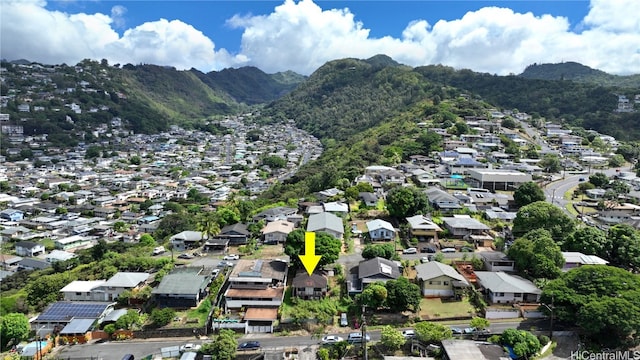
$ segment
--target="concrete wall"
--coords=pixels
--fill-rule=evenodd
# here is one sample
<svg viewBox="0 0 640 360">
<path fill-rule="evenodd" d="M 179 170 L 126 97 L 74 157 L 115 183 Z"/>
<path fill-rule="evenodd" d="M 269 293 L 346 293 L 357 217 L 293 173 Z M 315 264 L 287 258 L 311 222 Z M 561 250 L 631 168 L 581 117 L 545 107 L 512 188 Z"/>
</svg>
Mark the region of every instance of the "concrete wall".
<svg viewBox="0 0 640 360">
<path fill-rule="evenodd" d="M 488 319 L 500 319 L 519 318 L 520 316 L 520 312 L 516 309 L 495 309 L 487 308 L 485 312 L 485 318 Z"/>
</svg>

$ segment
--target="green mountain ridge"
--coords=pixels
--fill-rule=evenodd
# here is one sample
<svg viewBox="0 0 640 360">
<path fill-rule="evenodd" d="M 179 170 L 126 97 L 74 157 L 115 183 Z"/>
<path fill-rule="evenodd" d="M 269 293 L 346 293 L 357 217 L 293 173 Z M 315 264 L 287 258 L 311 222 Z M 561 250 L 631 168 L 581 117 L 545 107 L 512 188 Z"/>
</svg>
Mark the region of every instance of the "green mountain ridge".
<svg viewBox="0 0 640 360">
<path fill-rule="evenodd" d="M 609 74 L 603 71 L 591 68 L 576 62 L 562 62 L 564 63 L 546 64 L 534 64 L 527 66 L 523 72 L 517 76 L 529 79 L 552 80 L 569 80 L 579 82 L 585 82 L 603 85 L 629 87 L 640 87 L 640 74 L 622 76 Z"/>
</svg>

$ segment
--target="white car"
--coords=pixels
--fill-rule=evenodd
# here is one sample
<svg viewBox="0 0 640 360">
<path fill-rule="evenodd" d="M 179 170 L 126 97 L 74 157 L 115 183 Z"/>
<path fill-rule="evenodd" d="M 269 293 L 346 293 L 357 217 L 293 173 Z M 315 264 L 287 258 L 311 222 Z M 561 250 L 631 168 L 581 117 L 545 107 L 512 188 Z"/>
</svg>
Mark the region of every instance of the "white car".
<svg viewBox="0 0 640 360">
<path fill-rule="evenodd" d="M 409 330 L 404 330 L 403 329 L 402 334 L 406 339 L 410 339 L 416 337 L 415 331 L 412 329 L 407 329 Z"/>
<path fill-rule="evenodd" d="M 413 247 L 411 247 L 403 250 L 403 254 L 417 254 L 417 248 Z"/>
<path fill-rule="evenodd" d="M 235 254 L 228 254 L 223 257 L 223 260 L 239 260 L 239 255 Z"/>
<path fill-rule="evenodd" d="M 196 351 L 200 349 L 201 347 L 202 346 L 198 344 L 188 343 L 186 344 L 181 346 L 179 349 L 180 352 L 192 351 Z"/>
<path fill-rule="evenodd" d="M 429 258 L 427 257 L 421 257 L 421 260 L 420 258 L 421 263 L 425 263 L 429 262 Z"/>
<path fill-rule="evenodd" d="M 332 344 L 344 341 L 344 338 L 334 335 L 327 335 L 322 338 L 322 344 Z"/>
<path fill-rule="evenodd" d="M 444 253 L 455 253 L 456 251 L 456 249 L 454 248 L 445 248 L 441 249 L 441 252 Z"/>
</svg>

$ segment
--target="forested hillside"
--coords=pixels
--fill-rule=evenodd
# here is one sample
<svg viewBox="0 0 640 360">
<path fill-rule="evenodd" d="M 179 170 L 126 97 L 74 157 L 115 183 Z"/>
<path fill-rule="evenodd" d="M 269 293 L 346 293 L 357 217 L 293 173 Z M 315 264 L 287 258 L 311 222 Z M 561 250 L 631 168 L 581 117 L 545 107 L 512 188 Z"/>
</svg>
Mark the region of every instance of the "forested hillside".
<svg viewBox="0 0 640 360">
<path fill-rule="evenodd" d="M 527 66 L 523 72 L 517 76 L 529 79 L 554 80 L 566 80 L 590 83 L 606 86 L 635 87 L 640 87 L 640 75 L 634 75 L 624 76 L 612 75 L 596 69 L 574 62 L 566 62 L 554 64 L 534 64 Z"/>
</svg>

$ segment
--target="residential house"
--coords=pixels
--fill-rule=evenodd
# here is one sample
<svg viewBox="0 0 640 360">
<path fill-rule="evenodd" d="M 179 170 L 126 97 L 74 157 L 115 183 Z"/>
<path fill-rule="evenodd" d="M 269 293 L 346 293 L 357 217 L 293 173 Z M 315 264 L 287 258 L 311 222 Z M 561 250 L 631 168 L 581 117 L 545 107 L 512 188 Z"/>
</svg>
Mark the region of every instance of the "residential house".
<svg viewBox="0 0 640 360">
<path fill-rule="evenodd" d="M 436 297 L 453 297 L 460 294 L 465 288 L 469 287 L 468 281 L 451 266 L 435 261 L 425 263 L 421 263 L 415 267 L 417 273 L 416 278 L 420 287 L 423 296 Z"/>
<path fill-rule="evenodd" d="M 607 265 L 609 262 L 595 255 L 586 255 L 580 252 L 562 252 L 565 262 L 562 270 L 565 271 L 585 265 Z"/>
<path fill-rule="evenodd" d="M 41 255 L 45 253 L 45 246 L 42 244 L 30 241 L 20 241 L 15 244 L 15 251 L 18 256 L 29 257 L 35 257 Z"/>
<path fill-rule="evenodd" d="M 21 226 L 17 226 L 13 227 L 7 227 L 0 230 L 0 235 L 3 241 L 14 241 L 18 239 L 23 239 L 30 238 L 31 230 L 28 228 Z"/>
<path fill-rule="evenodd" d="M 491 229 L 486 225 L 468 215 L 455 215 L 452 217 L 443 217 L 442 220 L 445 227 L 449 232 L 452 237 L 463 238 L 467 238 L 471 235 L 483 235 Z"/>
<path fill-rule="evenodd" d="M 221 229 L 220 233 L 215 237 L 218 238 L 228 239 L 230 245 L 246 244 L 251 234 L 248 229 L 246 224 L 240 223 L 235 224 L 227 225 Z"/>
<path fill-rule="evenodd" d="M 102 289 L 104 296 L 104 301 L 114 301 L 125 291 L 136 291 L 142 289 L 147 283 L 150 277 L 150 273 L 140 272 L 117 272 L 102 285 Z"/>
<path fill-rule="evenodd" d="M 460 201 L 454 196 L 443 190 L 436 187 L 431 187 L 424 190 L 430 203 L 433 208 L 442 212 L 450 212 L 456 210 L 458 210 L 462 208 Z"/>
<path fill-rule="evenodd" d="M 349 294 L 361 293 L 366 286 L 372 283 L 398 279 L 401 275 L 401 265 L 397 262 L 378 257 L 376 257 L 371 259 L 362 261 L 350 271 L 350 280 L 347 281 L 347 287 Z"/>
<path fill-rule="evenodd" d="M 179 251 L 183 251 L 187 249 L 194 248 L 198 247 L 203 238 L 202 232 L 196 231 L 183 231 L 179 233 L 170 237 L 170 242 L 175 250 Z"/>
<path fill-rule="evenodd" d="M 100 324 L 103 320 L 113 309 L 114 303 L 104 302 L 92 302 L 84 301 L 80 302 L 66 301 L 58 301 L 51 304 L 34 319 L 30 321 L 31 329 L 35 331 L 38 336 L 43 337 L 47 334 L 57 331 L 61 334 L 69 333 L 72 329 L 73 334 L 83 334 Z"/>
<path fill-rule="evenodd" d="M 257 214 L 252 219 L 257 222 L 261 220 L 265 220 L 267 222 L 278 220 L 286 220 L 288 216 L 293 215 L 297 213 L 297 209 L 288 207 L 275 207 L 263 211 Z"/>
<path fill-rule="evenodd" d="M 491 303 L 496 304 L 518 303 L 522 302 L 527 303 L 537 303 L 540 299 L 541 290 L 535 286 L 532 282 L 516 275 L 510 275 L 504 272 L 475 271 L 478 286 L 485 295 L 487 300 Z"/>
<path fill-rule="evenodd" d="M 263 242 L 266 244 L 271 244 L 284 243 L 289 233 L 294 230 L 294 223 L 284 220 L 278 220 L 271 222 L 267 223 L 261 231 L 263 236 Z"/>
<path fill-rule="evenodd" d="M 319 300 L 325 297 L 328 291 L 328 280 L 326 276 L 314 272 L 310 275 L 305 271 L 301 271 L 292 279 L 292 296 L 298 298 L 306 300 Z"/>
<path fill-rule="evenodd" d="M 429 218 L 423 215 L 416 215 L 411 217 L 406 218 L 409 225 L 409 230 L 411 238 L 416 238 L 420 241 L 437 242 L 438 240 L 438 233 L 443 230 Z"/>
<path fill-rule="evenodd" d="M 155 302 L 159 307 L 184 308 L 189 308 L 198 306 L 203 299 L 208 295 L 208 288 L 212 279 L 210 271 L 206 271 L 204 267 L 192 267 L 188 266 L 175 268 L 168 274 L 163 277 L 160 283 L 156 288 L 152 290 L 152 295 Z"/>
<path fill-rule="evenodd" d="M 391 241 L 395 240 L 396 235 L 396 231 L 392 225 L 392 224 L 384 220 L 379 219 L 375 219 L 367 222 L 366 224 L 368 232 L 369 238 L 373 241 Z"/>
<path fill-rule="evenodd" d="M 468 178 L 465 181 L 472 184 L 474 187 L 486 189 L 491 191 L 502 190 L 513 190 L 523 183 L 532 181 L 532 175 L 513 170 L 491 169 L 467 169 Z"/>
<path fill-rule="evenodd" d="M 80 235 L 75 235 L 67 237 L 60 239 L 54 240 L 55 248 L 61 250 L 73 250 L 81 248 L 84 248 L 92 246 L 92 243 L 90 239 L 84 236 Z"/>
<path fill-rule="evenodd" d="M 6 254 L 0 254 L 0 269 L 4 270 L 13 271 L 17 269 L 18 264 L 22 259 L 22 257 Z"/>
<path fill-rule="evenodd" d="M 0 219 L 4 219 L 9 221 L 16 222 L 21 220 L 24 218 L 24 214 L 21 210 L 13 209 L 6 209 L 1 211 L 0 212 Z"/>
<path fill-rule="evenodd" d="M 24 258 L 18 262 L 17 270 L 19 271 L 24 270 L 40 270 L 45 269 L 51 267 L 51 264 L 47 262 L 32 258 Z"/>
<path fill-rule="evenodd" d="M 68 284 L 60 290 L 65 301 L 103 301 L 104 295 L 102 291 L 95 291 L 98 289 L 107 281 L 105 280 L 81 281 L 77 280 Z"/>
<path fill-rule="evenodd" d="M 341 202 L 330 202 L 328 203 L 323 203 L 323 210 L 326 212 L 332 213 L 341 217 L 345 217 L 349 212 L 349 205 L 345 203 Z"/>
<path fill-rule="evenodd" d="M 102 218 L 109 219 L 113 218 L 113 217 L 117 211 L 115 208 L 107 207 L 97 207 L 93 208 L 94 216 Z"/>
<path fill-rule="evenodd" d="M 314 214 L 310 215 L 308 219 L 306 231 L 311 232 L 325 232 L 333 236 L 338 239 L 342 240 L 344 233 L 344 228 L 343 224 L 342 219 L 335 215 L 331 213 L 324 212 L 322 213 Z"/>
<path fill-rule="evenodd" d="M 243 308 L 247 310 L 242 319 L 247 324 L 246 331 L 251 332 L 271 333 L 278 316 L 278 309 L 282 303 L 288 266 L 286 261 L 277 259 L 269 260 L 239 260 L 228 277 L 228 287 L 224 295 L 225 311 L 238 311 Z"/>
<path fill-rule="evenodd" d="M 448 339 L 441 342 L 443 350 L 442 360 L 502 360 L 511 359 L 510 354 L 500 345 L 487 342 L 471 340 L 453 339 Z"/>
<path fill-rule="evenodd" d="M 362 200 L 366 207 L 373 207 L 377 206 L 378 201 L 378 197 L 375 193 L 367 192 L 360 192 L 358 196 L 360 200 Z"/>
<path fill-rule="evenodd" d="M 484 267 L 487 271 L 491 271 L 495 272 L 499 271 L 508 272 L 515 272 L 515 261 L 507 257 L 507 255 L 502 252 L 496 251 L 483 251 L 479 253 L 479 254 L 483 261 Z"/>
<path fill-rule="evenodd" d="M 60 261 L 66 261 L 77 257 L 77 255 L 71 252 L 60 250 L 55 249 L 50 252 L 50 253 L 46 255 L 45 260 L 50 263 L 54 263 Z"/>
</svg>

